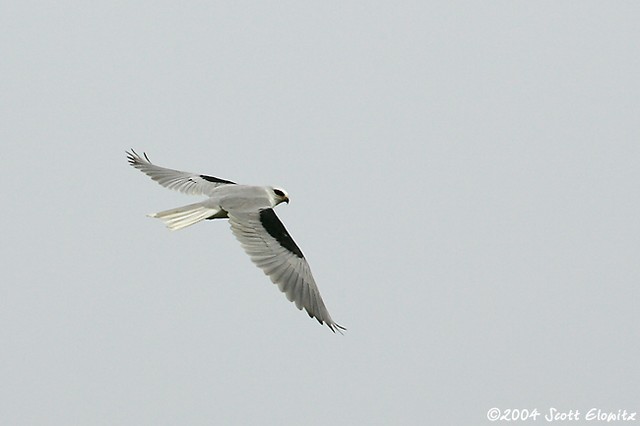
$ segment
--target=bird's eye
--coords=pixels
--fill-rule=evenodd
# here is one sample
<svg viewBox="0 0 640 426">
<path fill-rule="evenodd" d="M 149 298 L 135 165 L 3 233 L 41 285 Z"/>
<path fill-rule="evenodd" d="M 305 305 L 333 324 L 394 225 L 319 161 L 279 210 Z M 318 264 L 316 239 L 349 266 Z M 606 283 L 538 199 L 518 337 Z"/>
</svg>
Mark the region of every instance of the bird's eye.
<svg viewBox="0 0 640 426">
<path fill-rule="evenodd" d="M 285 196 L 284 192 L 279 189 L 274 189 L 274 193 L 278 196 L 280 197 L 284 197 Z"/>
</svg>

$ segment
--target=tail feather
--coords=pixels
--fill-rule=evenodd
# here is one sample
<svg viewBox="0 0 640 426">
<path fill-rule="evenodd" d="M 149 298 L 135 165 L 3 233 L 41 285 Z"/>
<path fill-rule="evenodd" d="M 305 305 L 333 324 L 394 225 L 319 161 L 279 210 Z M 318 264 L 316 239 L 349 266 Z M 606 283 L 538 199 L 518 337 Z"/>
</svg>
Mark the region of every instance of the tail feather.
<svg viewBox="0 0 640 426">
<path fill-rule="evenodd" d="M 163 221 L 167 227 L 172 230 L 177 230 L 194 224 L 211 217 L 220 212 L 220 208 L 215 208 L 204 206 L 202 202 L 193 204 L 172 209 L 156 213 L 149 214 L 150 217 L 157 218 Z"/>
</svg>

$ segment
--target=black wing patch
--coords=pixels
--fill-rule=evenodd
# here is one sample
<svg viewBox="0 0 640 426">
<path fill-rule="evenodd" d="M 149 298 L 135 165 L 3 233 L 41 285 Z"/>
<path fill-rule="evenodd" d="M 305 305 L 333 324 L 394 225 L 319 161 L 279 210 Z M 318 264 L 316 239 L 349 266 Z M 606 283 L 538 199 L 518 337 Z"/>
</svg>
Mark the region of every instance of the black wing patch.
<svg viewBox="0 0 640 426">
<path fill-rule="evenodd" d="M 205 175 L 200 175 L 200 177 L 210 182 L 216 183 L 227 184 L 235 184 L 235 182 L 230 181 L 211 176 Z"/>
<path fill-rule="evenodd" d="M 271 208 L 260 210 L 260 220 L 262 225 L 269 234 L 270 235 L 277 240 L 280 245 L 300 258 L 304 258 L 304 255 L 291 237 L 286 229 L 275 213 Z"/>
</svg>

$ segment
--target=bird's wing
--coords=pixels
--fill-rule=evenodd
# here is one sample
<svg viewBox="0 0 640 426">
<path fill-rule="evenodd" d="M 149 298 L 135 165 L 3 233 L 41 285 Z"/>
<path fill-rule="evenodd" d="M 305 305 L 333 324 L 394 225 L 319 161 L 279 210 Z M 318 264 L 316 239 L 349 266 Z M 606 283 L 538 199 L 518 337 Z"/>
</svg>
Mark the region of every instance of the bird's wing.
<svg viewBox="0 0 640 426">
<path fill-rule="evenodd" d="M 166 188 L 177 190 L 184 193 L 192 195 L 205 195 L 210 196 L 213 190 L 223 185 L 234 184 L 234 182 L 210 176 L 187 172 L 179 171 L 158 166 L 151 163 L 145 152 L 142 157 L 133 150 L 127 154 L 130 165 L 148 175 L 150 178 Z"/>
<path fill-rule="evenodd" d="M 256 212 L 242 212 L 235 214 L 229 211 L 229 220 L 232 231 L 254 263 L 264 271 L 286 296 L 288 300 L 294 302 L 298 309 L 305 309 L 310 317 L 317 319 L 321 324 L 325 323 L 333 332 L 346 329 L 332 320 L 327 310 L 311 273 L 310 268 L 300 249 L 290 236 L 282 223 L 270 207 Z"/>
</svg>

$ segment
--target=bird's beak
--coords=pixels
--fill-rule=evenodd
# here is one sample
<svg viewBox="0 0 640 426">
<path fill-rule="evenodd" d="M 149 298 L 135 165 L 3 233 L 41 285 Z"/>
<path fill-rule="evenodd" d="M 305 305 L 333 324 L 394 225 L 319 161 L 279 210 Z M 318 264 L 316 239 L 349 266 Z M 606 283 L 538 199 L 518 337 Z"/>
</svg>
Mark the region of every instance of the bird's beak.
<svg viewBox="0 0 640 426">
<path fill-rule="evenodd" d="M 283 201 L 287 203 L 288 205 L 289 203 L 289 199 L 288 197 L 284 197 Z"/>
</svg>

